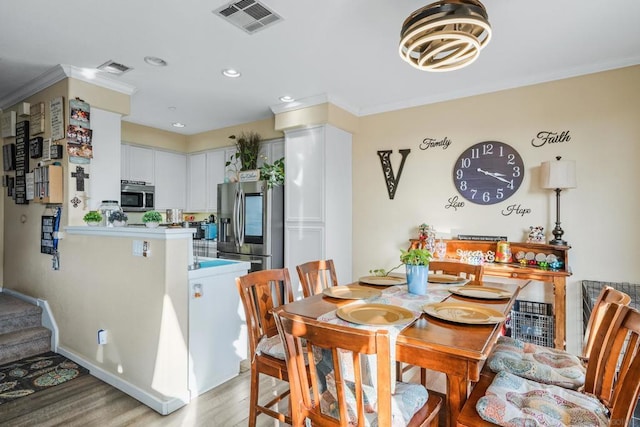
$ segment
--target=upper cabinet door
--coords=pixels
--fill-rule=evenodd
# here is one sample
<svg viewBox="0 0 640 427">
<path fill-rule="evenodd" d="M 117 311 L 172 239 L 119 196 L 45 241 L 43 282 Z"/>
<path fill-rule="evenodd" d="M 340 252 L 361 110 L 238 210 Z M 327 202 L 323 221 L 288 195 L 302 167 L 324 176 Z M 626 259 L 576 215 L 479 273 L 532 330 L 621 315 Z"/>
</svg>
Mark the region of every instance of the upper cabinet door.
<svg viewBox="0 0 640 427">
<path fill-rule="evenodd" d="M 185 209 L 187 205 L 186 189 L 187 187 L 187 156 L 180 153 L 156 150 L 155 155 L 155 166 L 156 176 L 155 180 L 156 194 L 156 209 Z"/>
<path fill-rule="evenodd" d="M 206 153 L 198 153 L 188 155 L 188 187 L 187 191 L 188 197 L 187 210 L 190 212 L 202 212 L 206 211 L 207 205 L 207 194 Z"/>
<path fill-rule="evenodd" d="M 122 179 L 138 181 L 143 181 L 147 183 L 155 184 L 154 177 L 154 149 L 139 147 L 131 145 L 126 150 L 122 150 L 123 161 L 121 163 L 126 165 L 122 170 Z M 125 172 L 128 172 L 125 176 Z"/>
<path fill-rule="evenodd" d="M 217 184 L 224 183 L 225 177 L 225 150 L 217 150 L 213 151 L 207 152 L 206 167 L 206 172 L 208 188 L 207 193 L 207 212 L 216 212 L 217 208 Z"/>
</svg>

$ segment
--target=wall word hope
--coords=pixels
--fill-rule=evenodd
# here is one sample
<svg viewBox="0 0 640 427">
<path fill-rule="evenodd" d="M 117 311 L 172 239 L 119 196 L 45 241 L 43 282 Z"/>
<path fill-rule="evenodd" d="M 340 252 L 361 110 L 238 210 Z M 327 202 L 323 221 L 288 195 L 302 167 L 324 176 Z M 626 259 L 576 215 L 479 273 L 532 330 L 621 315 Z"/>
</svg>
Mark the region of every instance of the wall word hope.
<svg viewBox="0 0 640 427">
<path fill-rule="evenodd" d="M 532 209 L 528 208 L 522 208 L 520 204 L 517 205 L 513 204 L 514 205 L 510 205 L 505 209 L 501 212 L 503 216 L 508 216 L 514 213 L 517 215 L 523 216 L 526 214 L 530 214 Z"/>
<path fill-rule="evenodd" d="M 535 138 L 531 141 L 532 146 L 536 147 L 540 147 L 548 143 L 550 144 L 557 143 L 567 142 L 571 141 L 570 130 L 565 130 L 567 131 L 562 131 L 559 135 L 557 132 L 543 131 L 538 132 Z"/>
<path fill-rule="evenodd" d="M 419 147 L 422 150 L 426 150 L 430 148 L 442 147 L 443 150 L 448 148 L 452 141 L 448 137 L 444 137 L 444 138 L 440 140 L 436 140 L 435 138 L 424 138 Z"/>
<path fill-rule="evenodd" d="M 405 161 L 411 150 L 409 149 L 400 149 L 399 151 L 402 157 L 401 163 L 396 176 L 390 161 L 390 155 L 392 154 L 392 150 L 383 150 L 377 151 L 378 156 L 379 156 L 388 192 L 389 198 L 394 199 L 395 194 L 405 162 Z"/>
<path fill-rule="evenodd" d="M 445 209 L 453 208 L 456 212 L 458 207 L 462 208 L 466 205 L 463 201 L 459 201 L 459 197 L 457 195 L 448 199 L 448 203 L 445 205 Z"/>
</svg>

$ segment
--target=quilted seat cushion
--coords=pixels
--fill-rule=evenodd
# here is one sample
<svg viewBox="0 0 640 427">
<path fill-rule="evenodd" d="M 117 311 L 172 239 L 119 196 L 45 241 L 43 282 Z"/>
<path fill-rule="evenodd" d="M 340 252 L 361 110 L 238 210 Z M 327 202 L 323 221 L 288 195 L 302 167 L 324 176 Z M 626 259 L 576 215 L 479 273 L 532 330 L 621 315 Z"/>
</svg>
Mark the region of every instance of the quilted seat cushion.
<svg viewBox="0 0 640 427">
<path fill-rule="evenodd" d="M 488 361 L 490 369 L 494 372 L 506 371 L 521 377 L 547 384 L 552 384 L 576 390 L 584 385 L 586 372 L 586 368 L 578 357 L 564 351 L 528 343 L 509 337 L 500 337 Z"/>
<path fill-rule="evenodd" d="M 476 407 L 478 413 L 484 420 L 507 427 L 524 426 L 530 427 L 539 426 L 549 427 L 578 426 L 589 426 L 593 427 L 608 426 L 607 409 L 598 399 L 591 395 L 548 384 L 542 384 L 522 378 L 507 372 L 500 372 L 495 377 L 484 396 L 478 400 Z"/>
<path fill-rule="evenodd" d="M 285 354 L 284 347 L 279 335 L 275 335 L 270 337 L 263 336 L 256 348 L 256 353 L 261 354 L 263 353 L 273 357 L 281 360 L 285 360 Z"/>
</svg>

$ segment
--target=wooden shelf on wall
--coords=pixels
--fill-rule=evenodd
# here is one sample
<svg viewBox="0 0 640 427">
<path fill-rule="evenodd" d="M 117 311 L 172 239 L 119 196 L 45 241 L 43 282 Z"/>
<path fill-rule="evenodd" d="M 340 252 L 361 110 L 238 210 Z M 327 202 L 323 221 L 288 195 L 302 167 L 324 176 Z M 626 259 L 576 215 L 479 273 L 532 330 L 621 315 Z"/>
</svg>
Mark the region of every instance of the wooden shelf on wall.
<svg viewBox="0 0 640 427">
<path fill-rule="evenodd" d="M 59 204 L 63 203 L 63 170 L 62 166 L 56 165 L 47 165 L 49 166 L 38 167 L 34 169 L 34 182 L 35 186 L 34 191 L 34 202 L 53 204 Z"/>
</svg>

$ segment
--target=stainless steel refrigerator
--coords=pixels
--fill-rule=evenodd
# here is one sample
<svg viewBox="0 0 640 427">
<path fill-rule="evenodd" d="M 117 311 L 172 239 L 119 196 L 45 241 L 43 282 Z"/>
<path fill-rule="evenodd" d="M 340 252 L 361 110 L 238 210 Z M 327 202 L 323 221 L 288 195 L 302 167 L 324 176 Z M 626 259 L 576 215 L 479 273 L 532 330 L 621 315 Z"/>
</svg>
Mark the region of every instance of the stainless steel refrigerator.
<svg viewBox="0 0 640 427">
<path fill-rule="evenodd" d="M 279 186 L 269 189 L 265 181 L 218 184 L 217 201 L 218 233 L 217 249 L 219 258 L 247 261 L 251 263 L 251 272 L 255 271 L 276 268 L 283 268 L 284 264 L 284 186 Z"/>
</svg>

